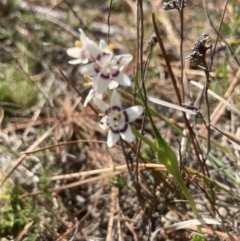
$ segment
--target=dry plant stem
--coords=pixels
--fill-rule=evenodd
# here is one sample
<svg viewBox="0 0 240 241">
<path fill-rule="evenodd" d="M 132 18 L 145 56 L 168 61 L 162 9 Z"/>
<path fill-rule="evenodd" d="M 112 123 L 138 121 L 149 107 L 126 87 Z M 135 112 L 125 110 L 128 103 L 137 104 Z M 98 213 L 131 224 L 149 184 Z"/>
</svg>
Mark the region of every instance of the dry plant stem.
<svg viewBox="0 0 240 241">
<path fill-rule="evenodd" d="M 39 221 L 40 219 L 43 224 L 49 231 L 53 237 L 54 238 L 58 239 L 57 238 L 61 235 L 60 234 L 56 232 L 45 218 L 40 215 L 38 215 Z M 62 238 L 61 241 L 67 241 L 66 239 Z"/>
<path fill-rule="evenodd" d="M 207 227 L 209 228 L 203 227 L 202 230 L 203 233 L 209 235 L 214 236 L 212 237 L 216 237 L 216 235 L 221 238 L 223 239 L 221 240 L 225 240 L 229 239 L 229 234 L 227 233 L 222 232 L 218 231 L 214 230 L 216 229 L 211 228 Z M 229 240 L 240 241 L 240 237 L 239 236 L 231 235 L 231 238 L 234 238 Z M 194 226 L 190 227 L 188 227 L 189 229 L 197 231 L 196 230 L 198 229 Z"/>
<path fill-rule="evenodd" d="M 45 139 L 51 134 L 54 129 L 58 126 L 60 122 L 58 122 L 50 128 L 40 137 L 26 150 L 28 151 L 32 151 Z M 16 163 L 10 170 L 6 175 L 3 180 L 0 186 L 1 188 L 7 179 L 20 164 L 24 161 L 27 156 L 27 154 L 22 154 L 16 161 Z"/>
<path fill-rule="evenodd" d="M 128 229 L 131 233 L 133 235 L 134 241 L 138 241 L 139 240 L 135 231 L 131 224 L 128 223 L 130 222 L 125 221 L 125 224 Z"/>
<path fill-rule="evenodd" d="M 149 44 L 150 48 L 148 56 L 144 66 L 143 73 L 142 81 L 141 82 L 144 93 L 145 100 L 147 101 L 146 91 L 145 84 L 146 79 L 147 75 L 147 68 L 149 64 L 151 58 L 152 52 L 154 45 Z M 139 188 L 138 170 L 139 157 L 140 149 L 142 142 L 141 138 L 140 140 L 139 138 L 137 144 L 136 161 L 136 167 L 135 172 L 136 182 Z M 140 133 L 143 134 L 145 124 L 147 115 L 146 116 L 146 112 L 144 112 L 142 121 Z M 141 193 L 138 187 L 137 189 L 136 189 L 140 198 L 142 198 Z"/>
<path fill-rule="evenodd" d="M 14 241 L 19 241 L 23 239 L 21 238 L 25 235 L 24 234 L 28 232 L 29 228 L 33 225 L 34 221 L 30 221 L 32 222 L 27 223 L 24 227 L 22 231 L 18 234 L 16 238 L 14 238 Z"/>
<path fill-rule="evenodd" d="M 210 114 L 210 110 L 208 98 L 208 90 L 210 83 L 209 76 L 210 78 L 209 73 L 211 70 L 213 59 L 215 52 L 218 40 L 218 37 L 222 35 L 220 35 L 221 28 L 225 14 L 228 2 L 228 0 L 227 0 L 225 6 L 224 10 L 220 23 L 219 29 L 217 32 L 213 25 L 211 25 L 213 29 L 214 29 L 217 34 L 217 38 L 215 42 L 215 43 L 211 57 L 209 68 L 208 68 L 205 60 L 205 56 L 202 57 L 203 63 L 203 67 L 206 69 L 204 70 L 206 77 L 206 82 L 204 88 L 201 92 L 200 96 L 200 104 L 201 106 L 201 99 L 204 92 L 205 100 L 206 102 L 208 123 L 207 128 L 207 155 L 206 153 L 207 157 L 209 153 L 211 148 L 210 135 L 210 129 L 211 121 Z M 207 17 L 210 23 L 211 24 L 212 22 L 208 13 L 205 0 L 203 0 L 203 6 Z M 200 108 L 200 106 L 198 107 Z"/>
<path fill-rule="evenodd" d="M 112 0 L 110 0 L 109 9 L 107 21 L 108 27 L 107 42 L 109 44 L 110 28 L 110 20 L 112 5 Z"/>
<path fill-rule="evenodd" d="M 184 83 L 183 76 L 184 68 L 183 53 L 183 49 L 184 31 L 184 10 L 183 6 L 184 0 L 181 0 L 181 5 L 179 10 L 180 26 L 180 57 L 181 69 L 180 78 L 182 90 L 182 101 L 184 104 L 185 100 L 185 96 Z M 185 157 L 185 155 L 188 141 L 188 136 L 186 130 L 185 128 L 183 132 L 186 132 L 184 136 L 182 138 L 182 143 L 181 141 L 180 147 L 181 151 L 179 151 L 180 156 L 179 157 L 180 160 L 184 160 L 182 158 L 183 153 Z M 184 146 L 182 145 L 183 143 L 185 148 L 181 148 Z"/>
<path fill-rule="evenodd" d="M 59 70 L 60 72 L 69 85 L 80 95 L 78 96 L 81 96 L 84 101 L 85 98 L 84 97 L 78 90 L 71 82 L 64 74 L 59 68 Z M 98 114 L 98 113 L 94 107 L 89 103 L 88 104 L 88 105 L 93 111 L 97 116 Z"/>
<path fill-rule="evenodd" d="M 127 171 L 127 165 L 122 165 L 118 166 L 114 166 L 113 168 L 108 168 L 102 169 L 83 172 L 56 176 L 49 179 L 53 181 L 56 180 L 60 180 L 64 179 L 75 178 L 84 177 L 90 175 L 103 174 L 96 177 L 91 177 L 87 179 L 83 180 L 82 180 L 68 184 L 62 186 L 57 188 L 50 188 L 42 191 L 32 192 L 34 193 L 24 194 L 19 197 L 22 198 L 29 196 L 33 196 L 44 193 L 48 193 L 63 190 L 68 188 L 72 188 L 78 186 L 88 183 L 100 180 L 104 178 L 106 178 L 113 175 L 117 175 Z M 164 165 L 151 163 L 140 163 L 138 167 L 144 170 L 149 169 L 154 169 L 162 171 L 166 171 L 166 167 Z"/>
<path fill-rule="evenodd" d="M 49 149 L 56 148 L 62 146 L 75 144 L 82 143 L 95 143 L 102 144 L 106 145 L 106 142 L 105 141 L 91 140 L 77 140 L 73 141 L 70 141 L 56 144 L 52 145 L 51 145 L 44 147 L 29 151 L 22 152 L 21 154 L 30 154 L 38 152 Z M 136 153 L 136 150 L 130 145 L 128 144 L 130 143 L 126 142 L 124 143 Z M 142 160 L 144 159 L 140 156 L 139 155 L 140 159 L 142 159 Z"/>
<path fill-rule="evenodd" d="M 237 73 L 235 77 L 229 87 L 224 96 L 227 100 L 228 101 L 230 102 L 230 98 L 229 98 L 237 85 L 240 83 L 240 68 L 239 68 Z M 221 114 L 222 114 L 226 107 L 227 106 L 223 104 L 225 103 L 220 102 L 219 104 L 214 111 L 211 116 L 211 122 L 214 126 L 215 125 L 219 118 Z M 220 112 L 220 115 L 217 114 Z M 223 108 L 224 110 L 222 110 Z"/>
<path fill-rule="evenodd" d="M 64 0 L 64 1 L 67 5 L 70 10 L 78 21 L 79 21 L 79 26 L 80 24 L 81 28 L 87 29 L 87 28 L 86 24 L 85 26 L 82 20 L 78 15 L 74 9 L 73 10 L 72 4 L 69 3 L 68 0 Z M 78 38 L 79 37 L 79 33 L 76 33 L 76 35 L 72 35 Z"/>
<path fill-rule="evenodd" d="M 225 103 L 220 102 L 211 115 L 210 119 L 211 121 L 211 125 L 215 125 L 225 110 L 226 109 L 226 105 L 223 104 Z M 240 68 L 239 68 L 237 73 L 231 84 L 226 92 L 224 96 L 227 101 L 230 101 L 230 97 L 232 93 L 234 90 L 235 86 L 239 83 L 240 83 Z M 203 129 L 201 129 L 200 133 L 204 135 L 205 134 L 205 130 Z"/>
<path fill-rule="evenodd" d="M 177 48 L 175 49 L 179 48 L 179 37 L 177 33 L 176 34 L 176 30 L 173 26 L 170 20 L 169 20 L 167 12 L 164 10 L 162 10 L 159 14 L 159 10 L 160 6 L 156 3 L 162 3 L 163 1 L 164 0 L 159 1 L 153 0 L 151 0 L 151 4 L 153 5 L 153 9 L 157 9 L 154 12 L 156 15 L 159 22 L 163 25 L 166 32 L 166 37 L 168 38 L 168 42 L 172 44 L 174 49 Z"/>
<path fill-rule="evenodd" d="M 206 4 L 206 0 L 202 0 L 203 2 L 203 7 L 206 15 L 209 21 L 210 26 L 211 26 L 217 35 L 217 36 L 221 38 L 221 39 L 225 44 L 228 48 L 231 54 L 235 61 L 238 65 L 239 66 L 240 66 L 240 62 L 239 61 L 236 57 L 235 55 L 234 57 L 234 53 L 227 41 L 224 39 L 220 33 L 220 30 L 217 30 L 214 25 L 207 10 Z M 229 0 L 227 0 L 226 3 L 224 10 L 224 11 L 221 22 L 220 27 L 221 29 L 221 25 L 223 21 L 223 16 L 224 18 L 225 13 L 228 3 Z M 212 60 L 211 58 L 211 62 L 212 64 Z M 212 57 L 213 59 L 213 56 Z"/>
<path fill-rule="evenodd" d="M 210 178 L 206 176 L 201 173 L 194 170 L 188 167 L 184 167 L 184 170 L 190 175 L 195 175 L 200 178 L 206 182 L 207 182 L 219 188 L 229 194 L 229 196 L 232 196 L 230 197 L 237 199 L 235 200 L 240 200 L 240 197 L 235 194 L 237 193 L 235 193 L 227 186 L 217 181 L 213 180 Z"/>
<path fill-rule="evenodd" d="M 185 92 L 184 88 L 183 73 L 184 69 L 183 54 L 183 48 L 184 32 L 183 33 L 184 25 L 184 10 L 183 6 L 184 0 L 181 0 L 181 5 L 179 10 L 180 24 L 180 54 L 181 70 L 181 74 L 180 78 L 182 90 L 182 101 L 185 102 Z"/>
<path fill-rule="evenodd" d="M 219 129 L 220 128 L 214 127 L 216 126 L 211 125 L 211 128 L 216 131 L 220 133 L 226 137 L 228 139 L 230 140 L 228 141 L 231 141 L 240 146 L 240 137 L 233 133 L 225 130 L 224 131 Z"/>
<path fill-rule="evenodd" d="M 137 69 L 136 74 L 137 72 L 137 77 L 136 81 L 138 81 L 138 76 L 140 71 L 140 76 L 142 84 L 143 82 L 144 75 L 143 68 L 143 40 L 144 36 L 143 21 L 143 11 L 142 0 L 137 0 L 137 47 L 137 56 L 136 61 L 137 65 Z M 141 194 L 140 189 L 138 175 L 139 154 L 141 143 L 139 140 L 138 143 L 136 155 L 136 166 L 137 164 L 135 171 L 135 187 L 140 204 L 143 204 L 143 198 Z M 136 101 L 136 83 L 134 86 L 134 105 Z M 144 119 L 142 123 L 142 127 L 143 129 L 144 123 Z M 140 65 L 140 69 L 139 71 L 139 67 Z M 145 119 L 147 117 L 143 118 Z M 145 98 L 146 100 L 146 95 Z M 142 129 L 141 130 L 142 133 Z"/>
<path fill-rule="evenodd" d="M 117 231 L 118 239 L 119 241 L 123 241 L 122 237 L 121 224 L 121 212 L 119 202 L 119 190 L 117 190 L 117 195 L 116 199 L 117 198 L 116 202 L 117 218 Z"/>
<path fill-rule="evenodd" d="M 133 170 L 132 166 L 133 167 L 132 163 L 129 162 L 129 159 L 126 152 L 125 148 L 124 143 L 128 143 L 125 141 L 120 137 L 120 141 L 122 149 L 127 165 L 128 171 L 132 181 L 134 182 Z"/>
<path fill-rule="evenodd" d="M 160 48 L 162 52 L 162 54 L 166 63 L 167 68 L 173 84 L 174 88 L 179 104 L 180 106 L 182 102 L 181 98 L 173 72 L 167 56 L 163 43 L 156 25 L 155 18 L 154 14 L 152 14 L 153 23 L 155 31 Z M 189 132 L 189 135 L 195 151 L 198 161 L 199 164 L 202 172 L 205 173 L 204 167 L 201 160 L 197 146 L 195 135 L 186 116 L 184 112 L 182 112 L 185 124 Z"/>
<path fill-rule="evenodd" d="M 208 89 L 211 83 L 209 77 L 210 79 L 209 73 L 211 70 L 211 68 L 215 51 L 217 43 L 218 37 L 220 35 L 217 35 L 217 39 L 216 39 L 214 48 L 213 52 L 211 56 L 211 60 L 209 68 L 207 66 L 205 58 L 205 54 L 204 53 L 203 60 L 203 66 L 207 69 L 204 71 L 206 76 L 206 81 L 204 91 L 206 104 L 207 110 L 207 117 L 208 121 L 207 128 L 207 151 L 206 155 L 207 157 L 211 149 L 211 140 L 210 142 L 211 135 L 210 137 L 211 131 L 210 127 L 211 123 L 210 114 L 210 110 L 208 96 Z M 220 33 L 221 29 L 221 28 L 225 14 L 227 5 L 228 4 L 228 0 L 227 0 L 225 6 L 220 23 L 219 29 L 217 33 Z M 210 22 L 210 20 L 205 3 L 206 4 L 205 0 L 203 0 L 204 4 L 204 9 L 209 20 Z M 209 177 L 209 173 L 206 164 L 205 166 Z M 212 192 L 214 191 L 211 188 Z M 213 202 L 214 205 L 214 200 L 212 200 Z M 214 195 L 211 196 L 214 197 Z M 205 160 L 206 162 L 206 159 Z"/>
<path fill-rule="evenodd" d="M 210 113 L 210 109 L 208 95 L 208 90 L 211 82 L 210 81 L 209 70 L 208 72 L 207 65 L 205 59 L 205 53 L 202 58 L 203 62 L 203 66 L 207 69 L 204 71 L 206 76 L 206 82 L 203 90 L 206 104 L 207 112 L 207 124 L 204 120 L 205 125 L 207 129 L 207 152 L 204 158 L 203 159 L 203 164 L 204 166 L 208 177 L 210 177 L 210 173 L 209 172 L 207 164 L 206 166 L 206 161 L 208 156 L 211 149 L 211 132 Z M 215 196 L 213 188 L 211 184 L 207 183 L 205 183 L 206 187 L 210 189 L 211 191 L 211 196 L 206 192 L 204 191 L 205 196 L 206 196 L 209 201 L 212 215 L 215 217 Z"/>
<path fill-rule="evenodd" d="M 106 146 L 106 142 L 105 141 L 91 140 L 77 140 L 75 141 L 70 141 L 62 143 L 55 144 L 33 150 L 28 150 L 21 153 L 22 154 L 30 154 L 42 151 L 49 149 L 50 149 L 62 146 L 75 144 L 82 143 L 94 143 L 105 144 Z"/>
<path fill-rule="evenodd" d="M 210 64 L 208 70 L 209 68 L 209 72 L 211 71 L 212 63 L 213 65 L 213 60 L 217 45 L 218 41 L 218 38 L 221 37 L 223 41 L 224 41 L 220 34 L 221 30 L 221 28 L 225 14 L 228 3 L 228 0 L 226 2 L 222 16 L 220 23 L 219 29 L 217 32 L 213 25 L 211 25 L 212 22 L 208 13 L 205 0 L 203 0 L 203 2 L 204 10 L 209 21 L 211 26 L 214 30 L 216 32 L 217 36 L 214 46 L 211 56 L 211 59 Z M 227 42 L 227 46 L 230 47 L 228 44 Z M 232 52 L 231 53 L 233 56 Z"/>
<path fill-rule="evenodd" d="M 203 57 L 203 61 L 204 67 L 207 69 L 205 70 L 206 80 L 205 85 L 203 91 L 204 91 L 204 95 L 206 104 L 207 112 L 207 123 L 208 121 L 207 128 L 207 151 L 206 155 L 207 157 L 209 153 L 211 148 L 210 133 L 211 135 L 210 126 L 210 109 L 208 95 L 208 90 L 211 82 L 209 78 L 209 72 L 207 68 L 207 65 L 205 59 L 205 53 Z M 207 171 L 207 167 L 205 163 L 205 167 Z M 204 163 L 206 162 L 206 158 L 203 159 L 205 159 Z"/>
<path fill-rule="evenodd" d="M 135 2 L 134 2 L 131 0 L 125 0 L 125 1 L 129 6 L 132 10 L 134 17 L 135 19 L 137 15 L 136 5 Z"/>
<path fill-rule="evenodd" d="M 72 227 L 68 228 L 56 241 L 62 241 L 64 238 L 65 237 L 70 235 L 71 233 L 72 237 L 68 240 L 70 241 L 74 240 L 76 233 L 77 235 L 78 227 L 78 223 L 74 224 L 73 223 Z M 84 235 L 83 233 L 82 235 Z"/>
<path fill-rule="evenodd" d="M 116 200 L 118 192 L 118 188 L 114 187 L 112 187 L 111 190 L 111 196 L 110 209 L 110 213 L 108 223 L 107 231 L 107 235 L 105 240 L 107 241 L 111 241 L 113 229 L 114 217 L 115 208 L 116 204 Z"/>
</svg>

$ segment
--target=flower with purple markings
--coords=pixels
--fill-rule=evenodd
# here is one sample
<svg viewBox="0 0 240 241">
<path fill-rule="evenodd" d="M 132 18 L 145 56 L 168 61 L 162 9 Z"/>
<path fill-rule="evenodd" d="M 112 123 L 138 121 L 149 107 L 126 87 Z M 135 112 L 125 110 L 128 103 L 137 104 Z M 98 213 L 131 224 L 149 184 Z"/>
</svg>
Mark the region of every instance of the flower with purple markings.
<svg viewBox="0 0 240 241">
<path fill-rule="evenodd" d="M 132 60 L 132 55 L 128 54 L 119 55 L 115 56 L 112 51 L 109 50 L 108 46 L 104 40 L 101 40 L 99 46 L 93 41 L 89 40 L 87 44 L 87 48 L 92 56 L 96 62 L 85 65 L 80 68 L 80 72 L 83 74 L 87 74 L 93 77 L 96 84 L 96 92 L 101 95 L 108 88 L 109 84 L 112 80 L 116 81 L 119 84 L 125 86 L 130 86 L 131 82 L 130 78 L 122 72 L 123 68 Z"/>
<path fill-rule="evenodd" d="M 89 102 L 95 97 L 101 99 L 102 99 L 102 94 L 97 94 L 96 89 L 96 84 L 94 80 L 89 76 L 88 75 L 84 75 L 84 77 L 88 82 L 84 84 L 84 88 L 85 87 L 87 88 L 92 87 L 89 92 L 84 101 L 83 107 L 86 107 Z M 110 82 L 108 87 L 109 89 L 113 89 L 118 87 L 118 83 L 114 80 Z"/>
<path fill-rule="evenodd" d="M 130 107 L 124 110 L 122 110 L 120 98 L 118 93 L 116 89 L 115 88 L 112 92 L 111 100 L 111 104 L 110 106 L 105 103 L 101 99 L 95 98 L 94 99 L 95 104 L 104 112 L 105 116 L 101 119 L 100 126 L 102 129 L 109 130 L 108 134 L 107 143 L 108 147 L 112 147 L 115 143 L 116 144 L 120 136 L 121 136 L 121 138 L 128 142 L 132 142 L 134 140 L 134 136 L 132 132 L 131 127 L 128 122 L 131 122 L 138 118 L 143 112 L 143 107 L 141 106 L 136 106 Z"/>
</svg>

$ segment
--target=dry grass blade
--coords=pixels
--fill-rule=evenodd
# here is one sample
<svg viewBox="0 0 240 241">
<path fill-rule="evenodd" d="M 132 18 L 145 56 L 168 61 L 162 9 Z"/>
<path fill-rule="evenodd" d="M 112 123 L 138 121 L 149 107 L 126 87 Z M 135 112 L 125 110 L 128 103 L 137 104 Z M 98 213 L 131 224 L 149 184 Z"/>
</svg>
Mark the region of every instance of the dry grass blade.
<svg viewBox="0 0 240 241">
<path fill-rule="evenodd" d="M 218 104 L 218 105 L 213 112 L 211 116 L 211 124 L 215 125 L 222 114 L 226 108 L 226 107 L 222 102 Z M 237 73 L 235 77 L 231 83 L 229 87 L 224 96 L 225 99 L 229 100 L 228 98 L 230 97 L 236 86 L 240 81 L 240 68 L 239 68 Z"/>
<path fill-rule="evenodd" d="M 116 204 L 118 192 L 118 188 L 114 187 L 112 187 L 111 190 L 111 196 L 110 211 L 108 223 L 107 233 L 106 237 L 106 241 L 111 241 L 112 239 L 113 228 L 114 222 L 114 212 L 116 208 Z"/>
<path fill-rule="evenodd" d="M 224 130 L 221 130 L 218 128 L 212 125 L 211 124 L 211 128 L 212 128 L 220 133 L 230 140 L 230 141 L 235 143 L 239 145 L 240 145 L 240 137 L 235 134 L 230 132 L 226 130 L 222 131 Z"/>
<path fill-rule="evenodd" d="M 213 236 L 214 238 L 216 235 L 226 241 L 230 240 L 233 241 L 240 241 L 240 237 L 235 235 L 231 235 L 227 233 L 218 231 L 214 229 L 204 227 L 201 229 L 204 234 Z M 195 231 L 197 231 L 197 228 L 193 226 L 188 228 Z"/>
<path fill-rule="evenodd" d="M 150 241 L 154 241 L 156 238 L 157 233 L 163 229 L 166 230 L 176 230 L 188 228 L 192 226 L 195 226 L 208 224 L 221 225 L 221 221 L 220 223 L 217 219 L 205 218 L 201 218 L 203 219 L 194 219 L 177 223 L 164 228 L 157 229 L 152 235 Z"/>
<path fill-rule="evenodd" d="M 17 236 L 14 240 L 15 241 L 20 241 L 24 235 L 28 232 L 29 228 L 33 225 L 34 222 L 32 221 L 30 222 L 25 225 L 23 229 Z"/>
<path fill-rule="evenodd" d="M 204 218 L 200 219 L 194 219 L 180 222 L 164 228 L 165 229 L 172 230 L 176 230 L 188 228 L 188 227 L 201 225 L 208 224 L 217 225 L 221 225 L 221 222 L 219 220 L 210 218 Z"/>
<path fill-rule="evenodd" d="M 20 154 L 31 154 L 43 151 L 49 149 L 55 148 L 57 147 L 69 145 L 81 143 L 91 143 L 106 144 L 106 142 L 105 141 L 91 140 L 78 140 L 74 141 L 70 141 L 62 143 L 54 144 L 56 145 L 51 145 L 44 147 L 29 151 L 25 151 Z"/>
<path fill-rule="evenodd" d="M 49 136 L 52 132 L 59 124 L 59 122 L 57 122 L 50 128 L 40 137 L 26 150 L 28 151 L 32 151 L 45 139 Z M 0 186 L 1 188 L 7 179 L 17 167 L 18 166 L 24 161 L 27 156 L 27 154 L 23 154 L 22 156 L 17 159 L 15 164 L 11 169 L 6 175 L 3 180 Z"/>
<path fill-rule="evenodd" d="M 188 113 L 188 114 L 197 115 L 197 112 L 195 111 L 193 111 L 189 109 L 187 109 L 183 107 L 170 103 L 156 98 L 148 96 L 148 100 L 154 103 L 164 106 L 175 109 L 181 111 Z"/>
<path fill-rule="evenodd" d="M 55 177 L 54 176 L 54 180 L 66 179 L 75 177 L 83 177 L 87 175 L 99 174 L 103 174 L 96 177 L 91 177 L 87 179 L 78 181 L 55 188 L 50 188 L 43 191 L 38 191 L 26 194 L 21 195 L 19 198 L 24 198 L 28 196 L 33 196 L 45 193 L 58 192 L 65 189 L 72 188 L 88 183 L 97 181 L 108 177 L 114 175 L 120 174 L 128 171 L 127 165 L 123 165 L 119 166 L 116 166 L 112 168 L 101 169 L 79 173 L 63 175 Z M 142 170 L 149 169 L 154 169 L 162 171 L 166 170 L 165 166 L 160 164 L 153 164 L 149 163 L 147 164 L 141 163 L 143 164 L 139 164 L 139 170 L 144 169 Z"/>
<path fill-rule="evenodd" d="M 2 122 L 4 117 L 4 110 L 1 106 L 0 109 L 0 126 Z"/>
<path fill-rule="evenodd" d="M 111 172 L 112 174 L 112 175 L 116 173 L 114 172 L 121 171 L 126 171 L 127 169 L 127 165 L 120 165 L 118 166 L 113 166 L 115 167 L 101 169 L 88 171 L 76 173 L 69 174 L 51 177 L 50 180 L 52 181 L 68 179 L 73 178 L 78 178 L 82 177 L 83 178 L 87 176 L 92 175 L 101 174 Z M 165 166 L 161 164 L 147 163 L 140 163 L 138 166 L 139 170 L 148 170 L 152 169 L 158 171 L 165 171 L 166 169 L 166 167 Z"/>
<path fill-rule="evenodd" d="M 238 114 L 240 117 L 240 112 L 237 108 L 227 101 L 212 91 L 208 89 L 208 93 L 213 97 L 220 101 L 222 104 L 228 107 L 234 112 Z M 199 83 L 194 81 L 190 81 L 191 84 L 197 87 L 202 90 L 204 87 L 203 85 Z"/>
</svg>

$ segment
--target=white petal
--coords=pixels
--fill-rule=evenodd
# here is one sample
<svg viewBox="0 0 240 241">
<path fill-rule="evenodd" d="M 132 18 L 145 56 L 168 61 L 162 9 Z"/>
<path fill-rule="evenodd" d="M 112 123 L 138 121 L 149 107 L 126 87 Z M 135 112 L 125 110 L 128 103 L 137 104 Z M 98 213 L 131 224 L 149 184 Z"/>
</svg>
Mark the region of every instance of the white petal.
<svg viewBox="0 0 240 241">
<path fill-rule="evenodd" d="M 113 133 L 110 129 L 109 131 L 107 141 L 108 148 L 109 147 L 111 147 L 116 144 L 119 138 L 119 134 L 117 134 Z"/>
<path fill-rule="evenodd" d="M 96 92 L 95 97 L 102 100 L 103 98 L 103 94 L 97 94 Z"/>
<path fill-rule="evenodd" d="M 96 87 L 96 92 L 99 94 L 103 94 L 107 89 L 110 82 L 109 80 L 104 79 L 99 76 L 97 80 Z"/>
<path fill-rule="evenodd" d="M 83 58 L 81 63 L 83 64 L 87 64 L 89 61 L 89 59 L 87 58 L 83 59 L 85 58 Z"/>
<path fill-rule="evenodd" d="M 92 88 L 89 92 L 86 98 L 85 99 L 83 106 L 84 107 L 86 107 L 88 103 L 95 95 L 95 90 Z"/>
<path fill-rule="evenodd" d="M 108 130 L 109 128 L 108 124 L 107 126 L 107 121 L 108 117 L 106 116 L 105 116 L 101 119 L 100 123 L 100 127 L 105 130 Z"/>
<path fill-rule="evenodd" d="M 101 52 L 100 48 L 98 46 L 94 41 L 90 40 L 89 39 L 86 45 L 86 47 L 90 53 L 93 58 L 96 59 L 99 55 Z"/>
<path fill-rule="evenodd" d="M 79 27 L 80 36 L 80 40 L 83 45 L 87 45 L 86 44 L 88 40 L 88 39 L 85 34 L 83 30 L 80 28 Z"/>
<path fill-rule="evenodd" d="M 90 63 L 90 64 L 85 65 L 79 68 L 81 69 L 79 70 L 81 74 L 86 74 L 91 76 L 95 76 L 96 74 L 95 70 L 94 69 L 94 63 Z"/>
<path fill-rule="evenodd" d="M 132 55 L 128 54 L 122 54 L 124 55 L 119 55 L 114 58 L 118 59 L 120 61 L 120 65 L 122 68 L 130 62 L 131 62 L 131 61 L 133 57 Z"/>
<path fill-rule="evenodd" d="M 119 106 L 117 107 L 121 108 L 121 103 L 119 94 L 116 89 L 113 89 L 111 97 L 111 106 Z"/>
<path fill-rule="evenodd" d="M 74 58 L 80 58 L 81 57 L 82 49 L 83 48 L 79 48 L 73 47 L 72 48 L 68 48 L 66 52 L 67 52 L 68 55 Z"/>
<path fill-rule="evenodd" d="M 117 88 L 119 84 L 117 84 L 119 83 L 113 80 L 109 83 L 108 87 L 109 89 L 113 89 Z"/>
<path fill-rule="evenodd" d="M 131 122 L 138 118 L 143 112 L 143 107 L 141 106 L 134 106 L 130 107 L 124 110 L 125 111 L 127 112 L 128 118 L 128 122 Z"/>
<path fill-rule="evenodd" d="M 118 76 L 113 79 L 121 85 L 125 86 L 129 86 L 131 85 L 131 81 L 129 77 L 125 74 L 121 72 L 120 72 Z"/>
<path fill-rule="evenodd" d="M 69 64 L 73 64 L 73 65 L 82 63 L 84 62 L 80 59 L 76 59 L 68 61 Z"/>
<path fill-rule="evenodd" d="M 72 47 L 74 48 L 68 48 L 66 52 L 67 52 L 68 55 L 74 58 L 77 58 L 77 60 L 73 60 L 69 61 L 70 64 L 85 63 L 83 64 L 88 63 L 88 57 L 90 57 L 87 49 Z"/>
<path fill-rule="evenodd" d="M 106 42 L 106 41 L 101 39 L 99 43 L 99 47 L 102 51 L 107 52 L 111 52 L 109 48 L 107 43 Z"/>
<path fill-rule="evenodd" d="M 93 98 L 94 103 L 96 104 L 101 111 L 105 112 L 109 107 L 105 102 L 100 99 L 95 97 L 96 98 Z"/>
<path fill-rule="evenodd" d="M 128 142 L 132 142 L 133 141 L 135 137 L 132 132 L 130 125 L 128 125 L 127 130 L 125 132 L 121 132 L 120 134 L 122 138 L 123 139 Z"/>
</svg>

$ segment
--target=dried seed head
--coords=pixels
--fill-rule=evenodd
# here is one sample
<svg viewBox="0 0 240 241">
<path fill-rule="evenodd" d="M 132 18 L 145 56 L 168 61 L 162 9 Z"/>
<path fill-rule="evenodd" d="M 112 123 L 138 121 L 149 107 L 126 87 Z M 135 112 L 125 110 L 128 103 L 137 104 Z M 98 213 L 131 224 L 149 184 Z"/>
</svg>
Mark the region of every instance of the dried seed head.
<svg viewBox="0 0 240 241">
<path fill-rule="evenodd" d="M 196 64 L 201 64 L 202 61 L 205 56 L 206 51 L 211 48 L 212 48 L 212 44 L 206 45 L 206 41 L 211 37 L 206 33 L 204 33 L 200 39 L 197 39 L 192 50 L 192 53 L 188 56 L 185 58 L 188 59 L 192 62 Z"/>
<path fill-rule="evenodd" d="M 163 2 L 162 8 L 165 10 L 169 10 L 176 9 L 180 10 L 181 6 L 181 1 L 183 1 L 183 7 L 187 6 L 186 5 L 186 0 L 171 0 L 171 1 L 164 3 Z"/>
<path fill-rule="evenodd" d="M 151 39 L 148 44 L 152 47 L 157 43 L 157 39 L 155 31 L 151 36 Z"/>
</svg>

